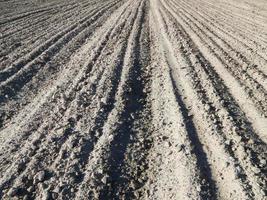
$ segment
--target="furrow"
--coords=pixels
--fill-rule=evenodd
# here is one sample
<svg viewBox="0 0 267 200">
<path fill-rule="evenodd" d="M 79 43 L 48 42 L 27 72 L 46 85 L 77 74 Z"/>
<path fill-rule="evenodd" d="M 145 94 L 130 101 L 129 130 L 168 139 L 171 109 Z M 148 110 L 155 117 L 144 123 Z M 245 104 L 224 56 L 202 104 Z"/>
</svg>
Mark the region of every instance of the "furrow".
<svg viewBox="0 0 267 200">
<path fill-rule="evenodd" d="M 223 51 L 223 45 L 220 45 L 215 42 L 210 36 L 206 34 L 207 31 L 205 32 L 201 30 L 201 28 L 196 25 L 196 27 L 193 27 L 194 23 L 193 21 L 188 22 L 184 17 L 179 14 L 181 18 L 181 20 L 185 20 L 184 23 L 185 23 L 190 27 L 192 31 L 194 31 L 201 40 L 210 50 L 222 63 L 232 75 L 236 78 L 247 93 L 251 99 L 253 99 L 255 103 L 255 105 L 261 113 L 265 116 L 267 111 L 266 110 L 265 100 L 267 95 L 265 90 L 263 86 L 253 79 L 250 75 L 246 73 L 247 72 L 241 68 L 244 66 L 246 66 L 245 63 L 239 64 L 239 62 L 228 54 L 224 49 Z"/>
<path fill-rule="evenodd" d="M 101 190 L 99 197 L 100 199 L 111 198 L 133 198 L 139 195 L 135 190 L 140 190 L 146 181 L 145 170 L 146 166 L 145 161 L 146 151 L 148 151 L 150 147 L 148 139 L 143 138 L 143 147 L 139 145 L 138 137 L 145 137 L 142 135 L 146 134 L 149 135 L 149 125 L 149 121 L 144 123 L 144 117 L 149 120 L 147 101 L 145 91 L 145 86 L 146 82 L 143 80 L 145 67 L 142 65 L 141 50 L 141 42 L 140 38 L 143 30 L 142 26 L 147 17 L 146 10 L 147 6 L 143 0 L 141 6 L 139 9 L 136 23 L 133 27 L 133 31 L 130 37 L 131 45 L 129 47 L 131 54 L 126 55 L 129 60 L 125 67 L 124 78 L 122 75 L 122 80 L 126 82 L 121 86 L 122 90 L 122 99 L 123 105 L 118 105 L 124 107 L 118 117 L 119 125 L 116 124 L 113 130 L 114 134 L 114 137 L 110 144 L 107 161 L 107 168 L 103 170 L 107 175 L 107 179 L 108 185 Z M 134 158 L 134 154 L 139 155 L 136 153 L 142 153 L 138 158 Z M 132 187 L 129 189 L 129 184 Z"/>
<path fill-rule="evenodd" d="M 208 6 L 210 11 L 214 10 L 212 11 L 218 12 L 219 9 L 220 11 L 220 17 L 225 17 L 223 18 L 227 20 L 226 21 L 225 23 L 230 25 L 234 23 L 236 24 L 235 28 L 241 32 L 245 32 L 249 35 L 251 35 L 251 37 L 256 39 L 257 38 L 259 43 L 263 43 L 262 42 L 266 43 L 266 33 L 263 32 L 263 34 L 260 33 L 255 37 L 255 35 L 254 35 L 257 29 L 260 30 L 261 30 L 262 25 L 257 25 L 257 23 L 253 22 L 249 22 L 249 20 L 243 20 L 243 18 L 235 15 L 234 12 L 230 12 L 226 9 L 220 9 L 216 6 L 206 2 L 207 5 L 205 6 Z"/>
<path fill-rule="evenodd" d="M 97 57 L 91 59 L 89 63 L 85 64 L 85 66 L 87 66 L 89 70 L 90 69 L 92 65 L 92 62 L 96 62 L 95 61 Z M 55 109 L 57 110 L 61 111 L 60 112 L 66 112 L 66 108 L 63 108 L 68 106 L 67 101 L 60 110 L 60 108 Z M 100 44 L 100 48 L 103 48 L 104 43 L 105 45 L 105 40 L 109 39 L 107 35 L 105 38 L 104 36 L 104 42 L 103 40 Z M 53 94 L 53 92 L 49 92 L 51 93 L 58 98 L 60 98 L 62 98 L 61 94 L 59 97 L 58 96 L 57 94 Z M 94 56 L 99 56 L 99 54 L 101 50 L 97 50 L 99 51 L 96 51 L 96 55 Z M 38 142 L 39 140 L 40 142 L 45 135 L 44 133 L 43 136 L 40 138 L 38 138 Z M 51 119 L 47 118 L 50 120 L 53 120 L 58 117 L 56 114 L 55 118 L 52 117 L 52 119 L 50 118 Z M 36 146 L 37 144 L 35 144 L 34 139 L 34 136 L 33 139 L 33 143 L 34 145 L 32 146 Z M 56 102 L 61 101 L 60 99 L 55 102 L 54 99 L 52 102 L 56 103 Z M 43 130 L 48 128 L 41 127 L 40 129 Z M 77 91 L 77 88 L 73 88 L 74 91 Z M 73 96 L 74 95 L 68 94 L 66 96 Z M 89 71 L 87 70 L 85 70 L 86 73 L 89 73 Z M 29 153 L 34 153 L 35 150 L 31 150 L 33 151 Z M 27 130 L 31 132 L 35 130 Z M 48 101 L 47 104 L 52 103 Z M 53 89 L 59 88 L 58 86 Z M 67 100 L 62 99 L 63 101 L 63 102 Z M 80 72 L 80 73 L 83 72 L 84 70 Z M 84 80 L 82 77 L 81 80 Z M 59 124 L 55 125 L 58 126 L 59 126 Z M 27 136 L 27 133 L 24 135 Z M 19 142 L 22 144 L 22 141 Z M 76 61 L 74 58 L 74 62 Z M 65 96 L 64 94 L 63 97 L 65 97 Z M 109 34 L 109 33 L 110 32 L 106 33 Z M 61 114 L 62 115 L 64 114 L 62 113 Z M 61 118 L 63 117 L 61 115 Z M 14 151 L 14 150 L 15 149 L 11 150 Z M 79 77 L 81 76 L 80 74 Z M 71 100 L 70 98 L 69 100 Z M 47 121 L 46 123 L 48 123 Z M 54 124 L 53 126 L 55 126 Z M 59 82 L 60 84 L 60 81 Z M 60 113 L 59 115 L 60 116 Z M 38 118 L 37 119 L 38 121 Z M 38 130 L 37 131 L 38 133 Z"/>
<path fill-rule="evenodd" d="M 31 165 L 29 165 L 33 167 L 32 168 L 36 169 L 34 170 L 39 170 L 37 169 L 41 166 L 38 167 L 38 165 L 35 165 L 35 167 Z M 27 182 L 30 184 L 31 181 L 28 180 Z M 52 146 L 54 145 L 52 144 L 50 140 L 50 144 Z M 49 144 L 45 144 L 44 146 L 49 145 Z M 40 153 L 44 152 L 40 150 Z M 57 152 L 53 152 L 53 155 L 54 154 Z M 18 183 L 20 180 L 21 179 L 18 179 Z M 103 111 L 103 107 L 102 109 L 99 109 Z M 52 152 L 50 153 L 48 153 L 48 155 L 52 153 Z M 57 138 L 54 139 L 57 140 Z M 87 146 L 87 144 L 84 145 Z M 59 142 L 61 141 L 60 139 Z M 39 162 L 41 161 L 40 159 Z M 101 114 L 100 112 L 99 114 Z M 44 148 L 43 150 L 45 150 Z"/>
<path fill-rule="evenodd" d="M 8 42 L 5 38 L 4 49 L 10 46 L 10 42 L 12 47 L 17 50 L 15 51 L 11 51 L 11 50 L 13 48 L 9 48 L 9 52 L 10 50 L 11 54 L 3 56 L 5 60 L 1 64 L 3 68 L 8 66 L 14 63 L 19 62 L 19 58 L 24 56 L 26 55 L 39 46 L 48 41 L 56 35 L 54 31 L 59 32 L 63 31 L 69 26 L 77 24 L 77 14 L 80 20 L 81 19 L 88 15 L 89 13 L 94 11 L 98 7 L 93 7 L 89 10 L 86 6 L 81 8 L 83 8 L 84 9 L 79 11 L 78 9 L 76 13 L 72 12 L 69 12 L 69 15 L 63 15 L 65 16 L 57 15 L 53 16 L 53 17 L 50 21 L 46 21 L 46 24 L 38 23 L 38 27 L 32 27 L 35 32 L 34 36 L 32 36 L 32 31 L 29 32 L 30 35 L 26 35 L 25 30 L 23 34 L 17 31 L 15 32 L 19 34 L 19 42 L 14 42 L 13 38 L 17 36 L 10 37 L 12 39 Z M 27 49 L 25 49 L 25 46 L 27 46 Z M 85 10 L 84 13 L 81 11 Z M 66 21 L 68 21 L 67 25 Z M 53 21 L 53 23 L 50 22 Z M 89 6 L 91 5 L 86 5 Z"/>
<path fill-rule="evenodd" d="M 21 199 L 25 200 L 38 199 L 48 200 L 65 199 L 85 200 L 90 199 L 126 199 L 215 200 L 223 199 L 264 200 L 267 194 L 267 67 L 266 45 L 267 41 L 267 9 L 265 0 L 79 0 L 0 0 L 0 199 L 6 200 Z"/>
<path fill-rule="evenodd" d="M 239 60 L 243 61 L 247 66 L 246 68 L 248 72 L 252 76 L 256 76 L 257 79 L 259 79 L 257 76 L 263 77 L 260 79 L 266 80 L 267 73 L 263 66 L 266 64 L 267 60 L 262 56 L 256 52 L 252 51 L 251 47 L 247 46 L 247 44 L 241 41 L 238 37 L 234 36 L 231 34 L 229 34 L 229 30 L 224 30 L 215 24 L 210 20 L 208 20 L 205 16 L 200 13 L 194 12 L 194 14 L 190 11 L 188 6 L 182 6 L 183 12 L 184 12 L 188 14 L 188 16 L 192 17 L 193 21 L 197 22 L 200 26 L 204 26 L 206 30 L 207 30 L 213 34 L 220 40 L 221 40 L 221 43 L 217 42 L 219 44 L 223 43 L 222 47 L 228 48 L 230 49 L 226 49 L 230 52 L 234 52 L 234 56 Z M 247 50 L 242 52 L 238 52 L 242 50 Z M 197 16 L 195 17 L 195 13 L 197 13 Z M 212 25 L 213 26 L 208 26 L 208 24 Z"/>
<path fill-rule="evenodd" d="M 6 105 L 1 107 L 5 109 L 4 112 L 8 109 L 8 107 L 16 105 L 19 101 L 25 103 L 15 106 L 20 109 L 26 105 L 30 100 L 30 96 L 24 96 L 24 94 L 28 92 L 26 91 L 34 89 L 39 92 L 42 88 L 47 87 L 47 84 L 49 84 L 49 80 L 53 80 L 53 77 L 57 76 L 61 69 L 61 68 L 56 67 L 60 64 L 66 63 L 68 58 L 69 58 L 71 53 L 76 51 L 78 47 L 88 40 L 88 36 L 92 36 L 93 33 L 91 29 L 88 29 L 84 32 L 78 34 L 77 38 L 73 39 L 68 46 L 65 46 L 65 49 L 59 50 L 58 55 L 47 63 L 43 62 L 38 65 L 32 65 L 34 68 L 33 70 L 37 70 L 35 76 L 31 75 L 30 77 L 34 77 L 35 78 L 28 83 L 22 88 L 22 85 L 16 85 L 22 89 L 14 93 L 21 98 L 17 99 L 17 98 L 10 99 L 3 104 Z M 97 29 L 101 24 L 107 18 L 108 14 L 114 11 L 118 5 L 117 6 L 113 5 L 115 6 L 104 15 L 91 25 L 91 28 Z M 13 112 L 8 115 L 1 116 L 6 120 L 4 121 L 10 120 L 16 111 L 15 109 Z M 39 67 L 43 65 L 45 66 L 38 71 L 35 67 L 40 68 Z M 42 82 L 38 82 L 41 78 Z"/>
<path fill-rule="evenodd" d="M 137 23 L 137 15 L 140 17 L 141 1 L 137 1 L 139 2 L 135 2 L 136 6 L 132 8 L 135 12 L 131 22 L 127 27 L 127 32 L 124 38 L 127 43 L 123 45 L 124 50 L 123 57 L 120 57 L 120 61 L 121 61 L 119 70 L 120 74 L 118 77 L 118 81 L 120 81 L 116 83 L 116 89 L 112 95 L 113 101 L 113 105 L 109 111 L 107 118 L 102 125 L 98 138 L 94 146 L 93 150 L 88 158 L 87 164 L 85 169 L 86 173 L 83 181 L 77 193 L 76 198 L 79 199 L 93 198 L 95 195 L 95 198 L 99 197 L 104 194 L 100 192 L 106 189 L 105 184 L 101 183 L 101 177 L 106 176 L 109 164 L 108 161 L 108 155 L 102 156 L 100 155 L 109 153 L 105 151 L 110 151 L 109 145 L 114 135 L 110 132 L 116 128 L 109 129 L 108 127 L 113 126 L 114 120 L 118 119 L 117 113 L 119 108 L 118 101 L 118 97 L 122 91 L 121 85 L 124 81 L 125 69 L 128 64 L 129 49 L 132 44 L 130 41 L 133 36 L 132 28 L 134 29 Z M 96 189 L 99 191 L 94 191 L 92 187 L 99 181 L 101 186 Z M 101 145 L 106 142 L 108 145 L 107 147 Z M 108 162 L 102 166 L 99 164 L 104 162 Z M 94 166 L 95 162 L 100 163 Z M 106 137 L 107 134 L 110 134 L 110 136 Z M 110 140 L 110 142 L 107 141 L 107 139 Z M 100 149 L 98 148 L 102 146 L 102 148 Z M 104 166 L 106 169 L 103 169 Z M 102 149 L 103 147 L 106 149 Z M 105 194 L 109 196 L 111 195 Z M 112 121 L 113 123 L 109 122 Z"/>
<path fill-rule="evenodd" d="M 213 17 L 208 15 L 206 12 L 205 15 L 204 15 L 195 8 L 194 8 L 192 4 L 189 4 L 189 2 L 185 3 L 184 4 L 180 2 L 179 4 L 183 6 L 188 13 L 193 15 L 193 13 L 197 14 L 198 18 L 198 20 L 200 20 L 208 26 L 210 24 L 209 28 L 211 28 L 219 34 L 226 40 L 228 40 L 231 45 L 236 45 L 235 49 L 237 49 L 247 56 L 245 56 L 245 57 L 240 55 L 240 59 L 246 59 L 246 57 L 250 60 L 254 62 L 259 66 L 253 66 L 253 69 L 257 70 L 258 73 L 263 75 L 265 79 L 267 72 L 264 66 L 267 62 L 267 58 L 264 54 L 265 51 L 260 52 L 259 47 L 260 46 L 255 46 L 252 41 L 248 43 L 248 38 L 244 37 L 243 37 L 235 32 L 234 32 L 227 27 L 223 28 L 223 23 L 219 24 L 220 22 Z"/>
<path fill-rule="evenodd" d="M 23 59 L 22 59 L 9 68 L 5 71 L 0 73 L 0 81 L 2 82 L 1 86 L 6 85 L 8 81 L 12 80 L 12 75 L 16 75 L 17 76 L 20 69 L 27 68 L 31 68 L 31 65 L 35 65 L 38 60 L 39 56 L 45 57 L 39 61 L 40 63 L 43 59 L 45 62 L 48 58 L 44 58 L 49 56 L 49 58 L 49 59 L 57 53 L 64 45 L 70 41 L 84 29 L 89 25 L 96 21 L 97 17 L 100 17 L 104 12 L 110 8 L 115 5 L 115 3 L 110 5 L 108 4 L 104 5 L 102 8 L 98 8 L 94 11 L 91 14 L 65 30 L 59 33 L 33 51 Z M 26 65 L 28 64 L 29 66 Z"/>
<path fill-rule="evenodd" d="M 258 190 L 256 186 L 257 184 L 254 183 L 253 185 L 255 185 L 255 188 L 253 188 L 254 191 L 257 191 L 257 193 L 261 193 L 260 188 Z M 246 187 L 248 183 L 245 179 L 243 181 L 246 181 L 244 182 L 245 185 L 243 186 Z M 253 177 L 250 177 L 248 179 L 252 180 L 253 182 L 255 182 L 253 181 Z M 229 155 L 233 155 L 233 153 L 231 153 L 231 151 L 229 151 Z M 252 197 L 255 194 L 251 193 L 251 194 L 249 194 Z M 223 127 L 228 127 L 224 125 Z M 211 108 L 213 107 L 210 104 Z M 249 169 L 248 170 L 250 173 L 251 171 L 249 171 Z M 200 83 L 197 84 L 200 85 Z M 194 87 L 195 89 L 198 89 Z M 208 90 L 208 91 L 211 91 L 211 90 Z M 214 140 L 214 143 L 216 140 Z M 226 153 L 226 156 L 228 153 Z M 241 164 L 244 164 L 241 162 Z M 252 167 L 251 165 L 250 167 Z M 176 74 L 177 72 L 175 73 Z M 240 167 L 241 167 L 242 165 Z M 177 54 L 176 54 L 177 55 Z M 176 57 L 177 57 L 177 56 Z M 199 72 L 198 72 L 199 73 Z M 177 80 L 177 79 L 176 79 Z M 198 90 L 197 90 L 198 91 Z M 217 110 L 217 109 L 216 109 Z M 216 114 L 215 114 L 216 115 Z M 229 131 L 229 130 L 228 130 Z M 221 140 L 221 139 L 220 139 Z M 238 142 L 238 141 L 237 142 Z M 264 146 L 263 147 L 264 147 Z M 266 147 L 266 146 L 265 147 Z M 227 151 L 226 151 L 227 152 Z M 241 158 L 242 158 L 242 157 Z M 241 160 L 242 161 L 242 160 Z M 220 188 L 219 188 L 220 189 Z M 255 189 L 255 190 L 254 189 Z M 258 195 L 258 194 L 257 195 Z"/>
<path fill-rule="evenodd" d="M 175 13 L 172 12 L 173 15 L 177 20 L 183 27 L 187 33 L 190 33 L 190 37 L 198 47 L 202 49 L 202 53 L 215 69 L 216 71 L 223 80 L 225 85 L 229 88 L 231 94 L 237 102 L 240 107 L 241 107 L 245 114 L 251 122 L 254 129 L 261 138 L 263 140 L 266 142 L 266 121 L 265 117 L 260 114 L 258 110 L 254 107 L 255 103 L 252 101 L 250 96 L 248 96 L 238 81 L 225 69 L 224 61 L 222 59 L 214 57 L 212 51 L 205 46 L 207 45 L 203 45 L 203 41 L 198 37 L 198 35 L 189 28 L 188 24 L 186 24 L 180 19 L 178 17 Z M 237 93 L 237 88 L 240 88 Z"/>
<path fill-rule="evenodd" d="M 189 115 L 189 111 L 185 106 L 180 93 L 174 82 L 171 69 L 169 69 L 173 62 L 166 35 L 165 34 L 163 23 L 157 7 L 152 7 L 153 17 L 159 20 L 154 26 L 159 28 L 154 30 L 155 34 L 159 41 L 155 44 L 160 44 L 158 48 L 161 49 L 157 56 L 158 58 L 162 53 L 163 61 L 159 61 L 155 67 L 158 73 L 155 77 L 159 77 L 159 82 L 154 81 L 155 86 L 151 88 L 158 88 L 164 87 L 162 91 L 153 89 L 156 101 L 154 106 L 155 124 L 157 124 L 156 132 L 158 132 L 154 140 L 155 150 L 151 156 L 151 170 L 157 166 L 155 173 L 156 177 L 149 187 L 151 191 L 149 198 L 164 199 L 216 199 L 216 187 L 214 182 L 211 177 L 211 170 L 204 151 L 199 141 L 195 126 Z M 162 96 L 161 92 L 164 91 L 164 97 Z M 188 177 L 194 177 L 192 180 Z M 153 5 L 157 5 L 154 1 Z"/>
<path fill-rule="evenodd" d="M 6 21 L 0 22 L 0 24 L 1 26 L 7 23 L 13 22 L 14 21 L 19 20 L 23 18 L 31 16 L 32 18 L 32 15 L 47 11 L 48 11 L 52 8 L 45 8 L 47 9 L 43 9 L 31 11 L 27 13 L 22 14 L 18 16 L 8 19 L 4 20 Z"/>
</svg>

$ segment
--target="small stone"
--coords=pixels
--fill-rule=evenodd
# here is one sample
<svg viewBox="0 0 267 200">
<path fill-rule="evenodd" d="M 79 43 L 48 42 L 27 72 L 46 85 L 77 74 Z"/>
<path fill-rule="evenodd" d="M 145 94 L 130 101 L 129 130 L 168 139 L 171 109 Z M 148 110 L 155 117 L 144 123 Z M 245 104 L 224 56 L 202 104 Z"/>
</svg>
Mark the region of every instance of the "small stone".
<svg viewBox="0 0 267 200">
<path fill-rule="evenodd" d="M 103 174 L 103 169 L 101 168 L 100 167 L 97 171 L 98 174 Z"/>
<path fill-rule="evenodd" d="M 26 190 L 30 193 L 32 193 L 34 191 L 34 187 L 32 186 L 31 186 Z"/>
<path fill-rule="evenodd" d="M 237 144 L 241 142 L 242 141 L 242 137 L 241 136 L 237 136 L 236 139 Z"/>
<path fill-rule="evenodd" d="M 34 180 L 35 184 L 36 183 L 44 181 L 45 177 L 45 171 L 43 170 L 39 172 L 35 175 Z"/>
<path fill-rule="evenodd" d="M 235 125 L 233 128 L 232 126 L 232 132 L 235 133 L 239 130 L 238 129 Z"/>
<path fill-rule="evenodd" d="M 100 130 L 96 130 L 95 133 L 95 137 L 98 138 L 102 135 L 101 134 Z"/>
<path fill-rule="evenodd" d="M 80 138 L 79 141 L 80 146 L 82 144 L 86 141 L 84 138 Z"/>
<path fill-rule="evenodd" d="M 37 185 L 37 188 L 40 190 L 44 190 L 45 188 L 45 184 L 41 182 L 40 181 Z"/>
<path fill-rule="evenodd" d="M 53 192 L 54 193 L 59 193 L 60 191 L 60 187 L 58 186 L 56 186 Z"/>
<path fill-rule="evenodd" d="M 204 107 L 205 110 L 208 111 L 210 110 L 210 105 L 206 104 Z"/>
<path fill-rule="evenodd" d="M 104 176 L 101 180 L 102 183 L 105 184 L 107 183 L 107 176 Z"/>
<path fill-rule="evenodd" d="M 26 195 L 23 197 L 23 200 L 30 200 L 30 196 Z"/>
<path fill-rule="evenodd" d="M 247 152 L 248 157 L 251 157 L 251 151 L 248 147 L 248 149 L 246 149 L 246 154 Z"/>
<path fill-rule="evenodd" d="M 101 100 L 100 100 L 102 104 L 105 104 L 103 105 L 107 104 L 107 99 L 105 98 L 101 98 Z"/>
<path fill-rule="evenodd" d="M 231 162 L 235 162 L 235 159 L 231 156 L 229 156 L 229 161 Z"/>
<path fill-rule="evenodd" d="M 260 166 L 264 167 L 266 164 L 266 160 L 264 159 L 260 159 Z"/>
<path fill-rule="evenodd" d="M 249 139 L 247 143 L 248 144 L 250 145 L 255 143 L 254 142 L 252 139 Z"/>
<path fill-rule="evenodd" d="M 228 147 L 231 143 L 231 140 L 226 140 L 225 143 Z"/>
<path fill-rule="evenodd" d="M 255 167 L 252 168 L 252 169 L 255 174 L 257 174 L 261 173 L 261 170 L 259 168 Z"/>
<path fill-rule="evenodd" d="M 239 176 L 241 172 L 241 167 L 239 166 L 238 165 L 235 169 L 237 177 L 239 177 Z"/>
</svg>

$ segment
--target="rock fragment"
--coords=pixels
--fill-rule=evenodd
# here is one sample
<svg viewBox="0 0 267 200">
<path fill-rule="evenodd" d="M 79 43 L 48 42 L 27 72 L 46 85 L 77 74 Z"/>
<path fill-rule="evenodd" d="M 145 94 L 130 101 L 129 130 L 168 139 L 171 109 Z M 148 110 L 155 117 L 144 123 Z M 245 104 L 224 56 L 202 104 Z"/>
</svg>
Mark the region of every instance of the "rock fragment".
<svg viewBox="0 0 267 200">
<path fill-rule="evenodd" d="M 42 171 L 40 171 L 35 175 L 34 180 L 34 184 L 41 182 L 43 182 L 45 178 L 46 173 L 45 172 L 43 169 Z"/>
</svg>

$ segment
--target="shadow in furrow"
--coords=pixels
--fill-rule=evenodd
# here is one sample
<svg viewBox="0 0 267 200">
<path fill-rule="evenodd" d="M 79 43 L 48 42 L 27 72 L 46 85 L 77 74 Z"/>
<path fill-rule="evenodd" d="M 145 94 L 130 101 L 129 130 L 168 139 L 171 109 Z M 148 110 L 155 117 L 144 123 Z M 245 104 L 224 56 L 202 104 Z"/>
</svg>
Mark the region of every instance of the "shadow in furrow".
<svg viewBox="0 0 267 200">
<path fill-rule="evenodd" d="M 187 55 L 191 52 L 191 55 L 195 56 L 198 61 L 205 72 L 208 76 L 216 92 L 218 92 L 219 98 L 225 102 L 223 106 L 224 106 L 227 111 L 231 114 L 234 120 L 234 125 L 238 127 L 241 131 L 244 128 L 241 126 L 245 126 L 247 131 L 240 135 L 245 142 L 249 139 L 245 137 L 251 137 L 257 141 L 261 146 L 264 150 L 264 144 L 257 136 L 253 130 L 249 121 L 248 121 L 238 105 L 231 95 L 221 79 L 214 69 L 211 64 L 204 56 L 188 34 L 180 24 L 176 21 L 174 24 L 179 32 L 180 37 L 185 39 L 186 45 L 181 44 L 180 50 L 190 67 L 191 68 L 192 78 L 197 78 L 198 79 L 196 87 L 198 87 L 199 91 L 206 91 L 201 84 L 201 79 L 196 71 L 194 66 L 191 61 Z M 244 185 L 246 191 L 249 196 L 253 196 L 253 192 L 251 190 L 252 186 L 248 181 L 246 177 L 247 176 L 244 171 L 243 167 L 239 165 L 241 172 L 240 179 Z M 226 139 L 227 137 L 222 131 L 223 125 L 221 120 L 217 114 L 216 119 L 218 123 L 219 131 L 222 138 Z M 208 96 L 204 93 L 200 93 L 201 97 L 205 102 L 209 102 Z M 233 150 L 229 148 L 227 150 L 230 155 L 237 160 L 236 156 Z M 214 112 L 216 110 L 212 102 L 210 102 L 211 106 L 211 110 Z M 170 15 L 170 13 L 166 10 Z"/>
<path fill-rule="evenodd" d="M 206 153 L 204 152 L 203 147 L 198 137 L 198 134 L 196 128 L 192 119 L 189 115 L 189 111 L 186 106 L 182 99 L 181 95 L 179 93 L 178 89 L 175 85 L 175 82 L 171 71 L 170 70 L 170 75 L 173 89 L 175 94 L 176 100 L 178 104 L 181 109 L 181 112 L 185 123 L 185 127 L 187 131 L 189 139 L 194 146 L 193 152 L 196 156 L 197 160 L 197 165 L 201 173 L 201 178 L 205 180 L 207 182 L 202 186 L 200 194 L 203 199 L 217 199 L 217 196 L 216 191 L 217 191 L 215 182 L 212 178 L 211 169 L 210 169 Z"/>
<path fill-rule="evenodd" d="M 124 110 L 120 117 L 121 125 L 115 130 L 116 134 L 111 144 L 110 155 L 108 161 L 108 174 L 110 185 L 106 185 L 104 189 L 100 192 L 100 199 L 117 199 L 119 195 L 125 195 L 124 198 L 128 199 L 133 198 L 133 188 L 130 189 L 129 185 L 129 181 L 133 181 L 130 176 L 126 171 L 125 154 L 128 146 L 130 142 L 130 136 L 136 134 L 134 127 L 134 121 L 141 118 L 140 114 L 146 104 L 146 95 L 144 91 L 144 82 L 142 78 L 144 72 L 143 71 L 142 61 L 140 60 L 141 56 L 140 40 L 142 31 L 143 30 L 142 25 L 145 21 L 147 4 L 145 2 L 142 7 L 140 19 L 137 29 L 138 29 L 137 33 L 134 39 L 133 56 L 131 67 L 129 70 L 128 80 L 126 81 L 126 85 L 124 89 L 123 95 L 124 103 Z"/>
<path fill-rule="evenodd" d="M 107 103 L 104 105 L 102 107 L 97 115 L 97 116 L 93 123 L 95 125 L 91 130 L 89 133 L 89 137 L 85 140 L 84 145 L 81 150 L 80 160 L 83 167 L 87 165 L 89 157 L 94 148 L 94 147 L 98 141 L 98 138 L 101 137 L 104 124 L 105 124 L 110 113 L 114 108 L 115 102 L 116 93 L 118 89 L 119 85 L 121 81 L 122 71 L 124 64 L 124 59 L 125 57 L 131 31 L 129 31 L 126 36 L 125 41 L 121 50 L 120 53 L 116 59 L 113 59 L 118 61 L 112 75 L 111 74 L 112 80 L 112 88 L 108 96 Z M 85 177 L 85 174 L 81 174 L 79 179 L 76 184 L 82 183 Z M 129 26 L 133 26 L 134 20 L 137 16 L 137 12 L 136 12 Z M 97 130 L 100 134 L 97 138 L 96 134 Z"/>
</svg>

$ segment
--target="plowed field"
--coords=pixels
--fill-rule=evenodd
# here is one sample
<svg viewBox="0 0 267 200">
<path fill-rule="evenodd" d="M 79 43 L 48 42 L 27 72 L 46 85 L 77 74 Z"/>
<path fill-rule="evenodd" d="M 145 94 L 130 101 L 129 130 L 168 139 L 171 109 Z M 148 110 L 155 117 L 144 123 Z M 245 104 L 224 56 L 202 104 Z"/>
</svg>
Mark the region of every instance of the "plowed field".
<svg viewBox="0 0 267 200">
<path fill-rule="evenodd" d="M 267 0 L 0 0 L 0 199 L 46 200 L 55 199 L 74 199 L 78 200 L 93 199 L 145 199 L 168 200 L 186 199 L 259 200 L 267 199 L 267 16 Z"/>
</svg>

